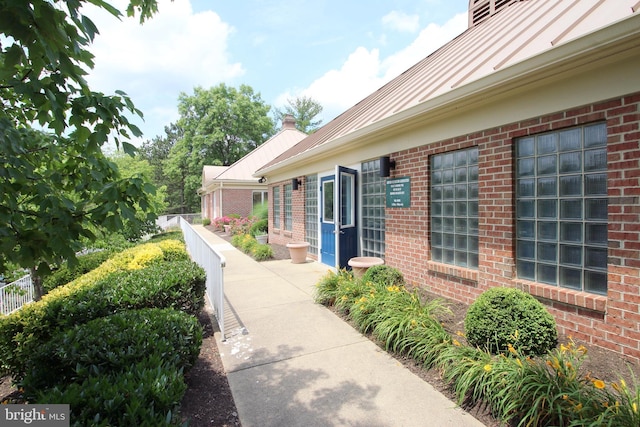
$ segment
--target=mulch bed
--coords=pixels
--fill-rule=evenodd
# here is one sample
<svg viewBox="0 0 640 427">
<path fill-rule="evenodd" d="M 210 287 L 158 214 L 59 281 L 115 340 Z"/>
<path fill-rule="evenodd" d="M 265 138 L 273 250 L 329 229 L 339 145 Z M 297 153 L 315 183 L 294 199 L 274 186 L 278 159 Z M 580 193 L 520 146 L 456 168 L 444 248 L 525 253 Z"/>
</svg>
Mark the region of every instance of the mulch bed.
<svg viewBox="0 0 640 427">
<path fill-rule="evenodd" d="M 218 326 L 212 320 L 210 306 L 200 314 L 199 319 L 204 328 L 204 338 L 199 358 L 186 376 L 188 388 L 182 401 L 180 414 L 183 421 L 189 421 L 189 426 L 194 427 L 212 426 L 217 427 L 236 427 L 241 425 L 230 388 L 214 336 Z M 618 374 L 628 378 L 630 369 L 635 373 L 636 378 L 640 378 L 640 364 L 636 362 L 629 362 L 616 353 L 588 345 L 589 350 L 588 358 L 584 366 L 596 376 L 606 381 L 618 381 Z M 426 370 L 414 361 L 398 355 L 393 355 L 405 367 L 455 402 L 455 397 L 449 387 L 442 380 L 437 370 Z M 459 303 L 449 302 L 452 314 L 443 321 L 447 330 L 452 333 L 463 329 L 467 306 Z M 486 409 L 480 405 L 464 409 L 488 427 L 500 427 L 501 423 L 490 415 Z M 9 377 L 0 378 L 0 402 L 8 398 L 16 396 L 17 391 L 11 386 Z M 286 246 L 271 244 L 275 260 L 290 259 Z M 219 232 L 215 233 L 224 239 L 230 241 L 230 236 Z M 341 316 L 347 323 L 347 319 Z"/>
</svg>

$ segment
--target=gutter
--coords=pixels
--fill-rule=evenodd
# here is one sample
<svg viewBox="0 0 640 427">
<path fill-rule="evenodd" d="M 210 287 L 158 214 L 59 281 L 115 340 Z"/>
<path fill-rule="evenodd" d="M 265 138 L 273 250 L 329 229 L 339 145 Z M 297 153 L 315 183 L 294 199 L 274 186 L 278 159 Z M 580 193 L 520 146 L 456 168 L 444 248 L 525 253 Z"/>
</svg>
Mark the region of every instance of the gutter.
<svg viewBox="0 0 640 427">
<path fill-rule="evenodd" d="M 638 49 L 640 32 L 640 14 L 635 13 L 629 17 L 548 50 L 443 94 L 337 138 L 326 142 L 274 165 L 261 169 L 254 173 L 255 177 L 274 175 L 278 172 L 283 173 L 294 167 L 312 163 L 320 159 L 337 156 L 341 152 L 350 151 L 366 144 L 448 116 L 457 115 L 481 103 L 495 102 L 510 91 L 553 77 L 557 78 L 578 68 L 582 71 L 595 67 L 607 60 L 611 61 L 621 55 L 634 53 L 633 49 Z"/>
</svg>

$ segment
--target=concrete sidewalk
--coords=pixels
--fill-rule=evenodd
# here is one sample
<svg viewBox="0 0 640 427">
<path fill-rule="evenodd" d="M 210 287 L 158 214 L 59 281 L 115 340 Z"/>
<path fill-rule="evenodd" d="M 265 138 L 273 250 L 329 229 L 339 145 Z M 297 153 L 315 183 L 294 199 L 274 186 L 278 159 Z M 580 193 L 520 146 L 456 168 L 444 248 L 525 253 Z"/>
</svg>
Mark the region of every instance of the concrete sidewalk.
<svg viewBox="0 0 640 427">
<path fill-rule="evenodd" d="M 310 261 L 304 264 L 292 264 L 290 260 L 258 262 L 234 248 L 224 240 L 200 226 L 193 227 L 226 257 L 224 273 L 226 304 L 225 318 L 226 340 L 217 333 L 216 338 L 228 379 L 243 427 L 287 426 L 483 426 L 480 422 L 461 409 L 326 308 L 313 302 L 314 285 L 329 269 L 322 264 Z"/>
</svg>

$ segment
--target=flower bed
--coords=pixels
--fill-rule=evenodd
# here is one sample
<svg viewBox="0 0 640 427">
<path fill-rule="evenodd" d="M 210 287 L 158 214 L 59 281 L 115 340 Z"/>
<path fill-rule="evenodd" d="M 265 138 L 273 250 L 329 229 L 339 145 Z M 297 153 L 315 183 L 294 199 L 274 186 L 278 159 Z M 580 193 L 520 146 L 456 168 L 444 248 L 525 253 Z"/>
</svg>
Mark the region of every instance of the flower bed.
<svg viewBox="0 0 640 427">
<path fill-rule="evenodd" d="M 494 355 L 466 344 L 465 334 L 461 331 L 452 336 L 444 328 L 439 319 L 447 314 L 447 308 L 439 299 L 424 300 L 415 292 L 410 292 L 401 285 L 373 281 L 369 275 L 357 280 L 349 271 L 330 272 L 317 284 L 316 301 L 333 307 L 349 318 L 361 332 L 371 334 L 387 350 L 413 359 L 426 369 L 438 369 L 444 379 L 456 393 L 458 403 L 470 406 L 477 404 L 485 405 L 502 422 L 520 426 L 528 425 L 591 426 L 609 425 L 613 426 L 640 425 L 640 385 L 634 380 L 631 385 L 622 379 L 615 381 L 605 381 L 592 372 L 587 371 L 582 367 L 588 357 L 586 348 L 570 341 L 541 356 L 531 357 L 523 355 L 517 347 L 518 332 L 514 331 L 513 341 L 505 353 Z"/>
</svg>

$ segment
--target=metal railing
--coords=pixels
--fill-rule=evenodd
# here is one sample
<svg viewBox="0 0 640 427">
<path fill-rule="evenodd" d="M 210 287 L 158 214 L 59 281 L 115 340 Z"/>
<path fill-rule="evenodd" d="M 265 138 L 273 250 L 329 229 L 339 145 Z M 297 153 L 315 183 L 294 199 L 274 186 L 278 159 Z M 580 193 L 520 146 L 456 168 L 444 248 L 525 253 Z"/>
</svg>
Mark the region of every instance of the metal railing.
<svg viewBox="0 0 640 427">
<path fill-rule="evenodd" d="M 225 337 L 224 322 L 224 288 L 223 271 L 226 261 L 223 255 L 217 252 L 207 241 L 202 238 L 185 219 L 180 218 L 179 223 L 182 230 L 187 248 L 194 262 L 195 262 L 206 271 L 206 293 L 213 307 L 222 337 Z"/>
<path fill-rule="evenodd" d="M 165 230 L 171 227 L 175 226 L 179 226 L 180 217 L 181 218 L 192 224 L 195 222 L 201 221 L 201 213 L 195 214 L 175 214 L 163 215 L 159 216 L 156 222 L 157 226 Z"/>
<path fill-rule="evenodd" d="M 34 291 L 30 274 L 26 275 L 14 282 L 4 285 L 0 289 L 0 313 L 7 315 L 17 310 L 27 303 L 32 302 L 34 297 Z"/>
</svg>

